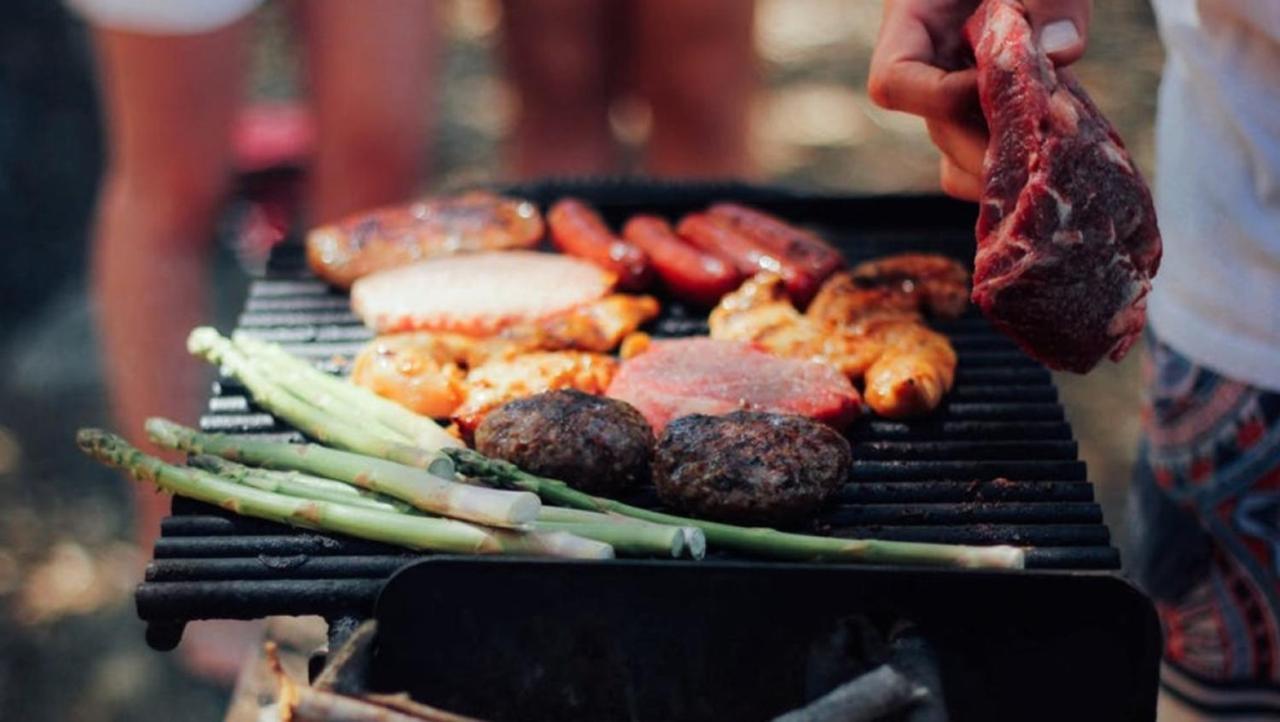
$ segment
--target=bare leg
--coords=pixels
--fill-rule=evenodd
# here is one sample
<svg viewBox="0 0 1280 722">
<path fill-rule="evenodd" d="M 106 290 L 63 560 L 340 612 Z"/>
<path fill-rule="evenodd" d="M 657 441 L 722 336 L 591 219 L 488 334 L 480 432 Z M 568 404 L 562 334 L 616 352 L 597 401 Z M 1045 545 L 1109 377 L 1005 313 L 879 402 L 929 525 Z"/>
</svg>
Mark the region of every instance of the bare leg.
<svg viewBox="0 0 1280 722">
<path fill-rule="evenodd" d="M 437 4 L 432 0 L 309 0 L 298 5 L 307 51 L 311 101 L 315 110 L 318 132 L 318 148 L 312 171 L 309 203 L 313 221 L 324 221 L 370 207 L 406 200 L 419 188 L 427 161 L 427 150 L 432 128 L 435 75 L 439 53 Z"/>
<path fill-rule="evenodd" d="M 146 443 L 141 430 L 145 418 L 156 414 L 190 422 L 199 411 L 201 367 L 185 351 L 185 335 L 206 316 L 208 258 L 214 223 L 228 190 L 229 134 L 240 95 L 243 23 L 196 36 L 150 36 L 102 29 L 95 32 L 108 129 L 110 155 L 99 202 L 92 257 L 92 281 L 111 402 L 118 426 L 135 442 Z M 149 549 L 167 507 L 167 498 L 139 486 L 137 533 L 142 549 Z"/>
<path fill-rule="evenodd" d="M 694 177 L 749 175 L 752 167 L 747 151 L 748 116 L 756 79 L 752 41 L 753 3 L 740 0 L 639 0 L 632 4 L 634 46 L 636 50 L 636 76 L 639 90 L 651 103 L 653 124 L 645 160 L 647 170 L 655 175 Z"/>
<path fill-rule="evenodd" d="M 608 46 L 610 34 L 609 14 L 613 0 L 528 0 L 503 3 L 503 46 L 507 72 L 519 100 L 519 108 L 508 163 L 517 177 L 563 174 L 595 174 L 615 172 L 618 160 L 608 121 L 611 84 Z"/>
</svg>

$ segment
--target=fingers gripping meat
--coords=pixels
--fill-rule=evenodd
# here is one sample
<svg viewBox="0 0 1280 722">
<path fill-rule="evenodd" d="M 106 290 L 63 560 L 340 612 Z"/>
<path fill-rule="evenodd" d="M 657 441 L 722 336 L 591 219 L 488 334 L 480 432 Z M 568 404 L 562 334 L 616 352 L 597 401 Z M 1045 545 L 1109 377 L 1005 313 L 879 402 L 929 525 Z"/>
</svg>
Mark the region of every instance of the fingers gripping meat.
<svg viewBox="0 0 1280 722">
<path fill-rule="evenodd" d="M 665 220 L 654 216 L 641 215 L 630 218 L 623 230 L 624 238 L 647 253 L 654 269 L 670 292 L 678 298 L 704 306 L 712 306 L 725 294 L 735 289 L 743 277 L 734 266 L 719 256 L 704 252 L 680 239 Z"/>
<path fill-rule="evenodd" d="M 308 234 L 306 243 L 308 263 L 317 275 L 335 286 L 347 288 L 358 278 L 377 271 L 401 266 L 432 257 L 472 251 L 529 248 L 537 244 L 544 232 L 543 221 L 535 206 L 529 202 L 478 191 L 460 195 L 428 199 L 404 206 L 389 207 L 362 213 L 314 229 Z"/>
<path fill-rule="evenodd" d="M 596 211 L 577 199 L 562 199 L 552 206 L 547 216 L 552 242 L 561 252 L 582 258 L 616 274 L 621 288 L 629 290 L 639 290 L 648 286 L 652 275 L 648 256 L 644 251 L 614 235 Z"/>
</svg>

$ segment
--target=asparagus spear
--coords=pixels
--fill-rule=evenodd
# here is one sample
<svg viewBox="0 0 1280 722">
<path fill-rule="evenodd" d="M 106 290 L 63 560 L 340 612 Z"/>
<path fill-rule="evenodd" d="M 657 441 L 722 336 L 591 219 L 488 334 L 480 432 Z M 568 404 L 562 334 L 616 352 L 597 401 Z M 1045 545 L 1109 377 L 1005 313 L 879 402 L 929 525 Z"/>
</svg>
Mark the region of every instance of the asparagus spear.
<svg viewBox="0 0 1280 722">
<path fill-rule="evenodd" d="M 619 553 L 635 556 L 667 555 L 677 559 L 687 551 L 697 560 L 705 555 L 705 540 L 700 530 L 673 526 L 653 524 L 624 517 L 571 509 L 559 509 L 543 506 L 531 528 L 536 531 L 564 531 L 582 537 L 608 543 Z M 290 496 L 344 504 L 393 513 L 420 513 L 399 501 L 362 490 L 334 480 L 293 472 L 282 472 L 249 467 L 214 456 L 200 454 L 192 457 L 189 462 L 192 466 L 212 472 L 237 483 Z M 693 531 L 700 544 L 688 544 L 685 537 L 688 531 Z"/>
<path fill-rule="evenodd" d="M 85 453 L 106 464 L 126 471 L 138 481 L 152 482 L 164 490 L 219 506 L 237 513 L 306 528 L 342 533 L 361 538 L 422 550 L 472 554 L 512 554 L 545 555 L 573 558 L 612 558 L 613 550 L 607 544 L 577 537 L 566 532 L 517 532 L 486 528 L 459 521 L 380 511 L 329 502 L 296 498 L 228 482 L 202 470 L 172 465 L 141 452 L 116 435 L 97 429 L 81 429 L 77 435 L 77 444 Z"/>
<path fill-rule="evenodd" d="M 301 381 L 325 390 L 350 408 L 360 408 L 384 426 L 396 431 L 420 448 L 433 449 L 464 446 L 461 441 L 448 433 L 432 420 L 416 413 L 367 389 L 319 370 L 306 361 L 290 354 L 278 345 L 257 339 L 241 331 L 233 333 L 233 343 L 249 357 L 265 366 L 270 366 L 295 375 Z"/>
<path fill-rule="evenodd" d="M 572 488 L 563 482 L 530 474 L 505 461 L 492 459 L 470 449 L 449 449 L 444 452 L 452 458 L 460 471 L 470 476 L 489 479 L 536 493 L 548 502 L 598 512 L 610 512 L 657 523 L 699 527 L 711 545 L 762 556 L 800 560 L 838 560 L 893 564 L 983 568 L 1023 568 L 1025 555 L 1022 549 L 1009 546 L 971 546 L 823 537 L 782 532 L 768 528 L 751 528 L 681 517 L 632 506 L 614 500 L 590 495 Z"/>
<path fill-rule="evenodd" d="M 298 471 L 337 480 L 399 499 L 420 510 L 494 526 L 519 527 L 535 520 L 541 504 L 537 496 L 528 492 L 507 492 L 449 481 L 421 469 L 390 461 L 327 448 L 316 444 L 288 444 L 214 434 L 205 434 L 164 419 L 153 418 L 146 421 L 145 428 L 152 441 L 164 447 L 200 454 L 209 454 L 269 468 Z"/>
<path fill-rule="evenodd" d="M 448 475 L 447 462 L 434 450 L 421 449 L 407 444 L 407 440 L 378 423 L 366 418 L 357 423 L 315 405 L 303 388 L 297 393 L 291 392 L 276 379 L 252 362 L 214 329 L 200 326 L 188 336 L 188 351 L 213 363 L 219 363 L 244 383 L 258 403 L 318 441 L 349 450 Z M 360 407 L 348 408 L 349 415 L 361 415 Z"/>
</svg>

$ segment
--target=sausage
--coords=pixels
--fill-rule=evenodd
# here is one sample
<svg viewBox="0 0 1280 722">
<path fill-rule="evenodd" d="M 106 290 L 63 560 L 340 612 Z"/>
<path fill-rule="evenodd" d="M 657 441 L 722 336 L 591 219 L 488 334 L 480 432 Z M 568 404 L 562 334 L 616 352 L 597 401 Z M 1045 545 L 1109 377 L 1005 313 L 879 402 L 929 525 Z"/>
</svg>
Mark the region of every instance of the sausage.
<svg viewBox="0 0 1280 722">
<path fill-rule="evenodd" d="M 802 308 L 811 299 L 826 278 L 846 264 L 839 251 L 815 234 L 796 227 L 772 215 L 735 203 L 720 203 L 714 205 L 707 211 L 708 215 L 747 237 L 765 252 L 778 259 L 784 270 L 782 274 L 787 281 L 789 294 L 794 302 Z M 789 275 L 785 272 L 788 267 L 793 271 Z"/>
<path fill-rule="evenodd" d="M 547 214 L 547 219 L 553 244 L 563 253 L 582 258 L 617 274 L 620 288 L 627 290 L 640 290 L 648 286 L 653 277 L 647 253 L 614 235 L 596 212 L 578 199 L 566 198 L 555 203 Z"/>
<path fill-rule="evenodd" d="M 623 230 L 623 238 L 648 254 L 654 270 L 675 297 L 705 306 L 714 306 L 723 295 L 735 289 L 743 277 L 737 269 L 723 258 L 706 253 L 687 243 L 677 236 L 666 221 L 655 216 L 637 215 L 628 220 Z"/>
<path fill-rule="evenodd" d="M 676 229 L 679 235 L 705 251 L 719 255 L 731 261 L 740 272 L 749 276 L 762 272 L 774 273 L 782 278 L 789 297 L 794 304 L 801 307 L 811 299 L 822 281 L 813 279 L 796 263 L 788 261 L 784 255 L 773 250 L 732 226 L 723 219 L 714 217 L 707 213 L 686 215 Z"/>
</svg>

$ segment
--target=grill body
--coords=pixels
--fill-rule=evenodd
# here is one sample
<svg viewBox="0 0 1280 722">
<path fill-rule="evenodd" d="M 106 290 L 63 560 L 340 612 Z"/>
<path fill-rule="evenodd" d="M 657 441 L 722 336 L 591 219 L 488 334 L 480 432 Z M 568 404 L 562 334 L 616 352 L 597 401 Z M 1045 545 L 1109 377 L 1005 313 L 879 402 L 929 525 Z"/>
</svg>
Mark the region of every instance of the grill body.
<svg viewBox="0 0 1280 722">
<path fill-rule="evenodd" d="M 994 588 L 1024 594 L 1038 585 L 1068 597 L 1056 604 L 1089 603 L 1120 610 L 1134 593 L 1115 572 L 1120 564 L 1049 374 L 973 313 L 938 328 L 950 337 L 959 355 L 956 386 L 939 412 L 917 423 L 864 418 L 851 433 L 855 461 L 849 482 L 810 531 L 840 536 L 977 544 L 1014 544 L 1028 547 L 1028 571 L 1013 575 L 1018 581 L 990 582 L 991 575 L 909 571 L 900 576 L 848 566 L 813 571 L 821 580 L 843 579 L 902 585 L 898 580 L 944 579 L 943 590 L 963 586 L 979 600 L 1002 601 Z M 178 499 L 164 524 L 147 575 L 135 594 L 139 615 L 149 623 L 148 639 L 157 649 L 175 646 L 188 619 L 253 618 L 275 614 L 320 614 L 332 620 L 371 616 L 377 596 L 391 574 L 422 557 L 380 544 L 305 532 L 228 514 L 210 506 Z M 813 227 L 842 248 L 851 262 L 907 250 L 939 252 L 967 260 L 973 256 L 973 208 L 938 197 L 851 197 L 798 195 L 750 186 L 595 184 L 530 185 L 513 191 L 544 205 L 570 193 L 592 202 L 615 226 L 637 211 L 675 217 L 718 200 L 739 200 Z M 310 275 L 298 245 L 277 247 L 264 277 L 254 282 L 237 326 L 335 371 L 371 336 L 347 309 L 347 299 Z M 299 440 L 299 434 L 256 407 L 233 378 L 217 379 L 202 429 Z M 705 316 L 669 302 L 650 331 L 662 337 L 705 333 Z M 1141 660 L 1142 695 L 1111 708 L 1139 709 L 1154 699 L 1156 644 L 1147 639 L 1117 658 Z M 496 572 L 494 564 L 526 569 L 519 562 L 435 559 L 421 566 L 450 570 L 470 565 Z M 779 566 L 729 561 L 736 574 L 754 568 L 764 578 Z M 644 567 L 650 580 L 662 576 L 650 563 L 622 561 L 613 565 Z M 1149 603 L 1136 628 L 1150 632 L 1154 618 Z M 1048 612 L 1042 627 L 1023 630 L 1029 635 L 1046 634 L 1056 621 Z M 629 501 L 656 506 L 651 489 Z M 560 565 L 555 574 L 572 576 L 574 567 Z M 1105 657 L 1107 641 L 1099 637 L 1097 655 Z M 1136 637 L 1109 643 L 1133 646 Z"/>
</svg>

